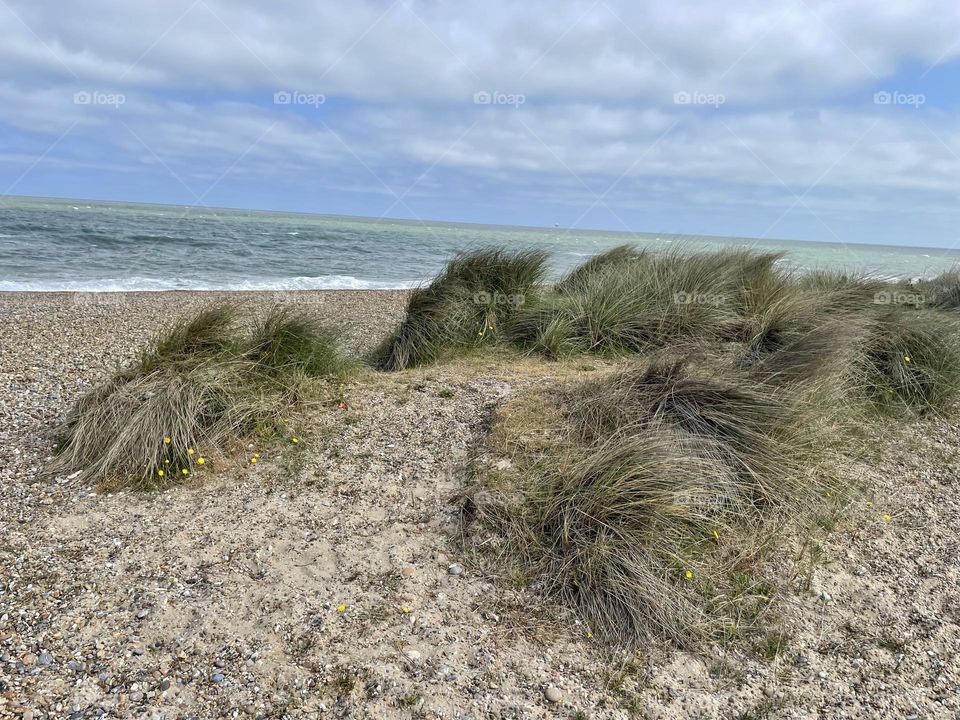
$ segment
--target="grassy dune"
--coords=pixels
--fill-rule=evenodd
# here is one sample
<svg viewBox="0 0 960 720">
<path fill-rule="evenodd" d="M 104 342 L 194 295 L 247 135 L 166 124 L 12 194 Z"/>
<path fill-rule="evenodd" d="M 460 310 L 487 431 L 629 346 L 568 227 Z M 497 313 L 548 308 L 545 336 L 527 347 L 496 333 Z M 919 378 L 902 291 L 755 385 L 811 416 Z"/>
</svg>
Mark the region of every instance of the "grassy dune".
<svg viewBox="0 0 960 720">
<path fill-rule="evenodd" d="M 623 645 L 656 636 L 687 645 L 757 623 L 771 597 L 787 583 L 769 570 L 837 511 L 838 499 L 853 491 L 842 479 L 842 454 L 856 450 L 860 432 L 890 417 L 951 412 L 960 386 L 956 272 L 912 287 L 836 273 L 795 274 L 782 269 L 779 256 L 742 250 L 707 253 L 652 253 L 625 246 L 590 259 L 554 284 L 546 284 L 546 255 L 495 248 L 459 255 L 429 284 L 411 293 L 405 318 L 368 361 L 378 371 L 395 372 L 493 348 L 507 361 L 525 354 L 567 367 L 604 366 L 588 380 L 555 380 L 507 402 L 499 411 L 473 465 L 464 516 L 465 550 L 494 576 L 537 589 L 597 633 Z M 164 486 L 196 467 L 195 447 L 229 449 L 253 433 L 283 433 L 279 420 L 348 368 L 328 330 L 291 311 L 277 311 L 258 321 L 240 322 L 235 311 L 220 306 L 168 330 L 133 364 L 81 400 L 62 427 L 56 469 L 83 472 L 107 485 Z"/>
</svg>

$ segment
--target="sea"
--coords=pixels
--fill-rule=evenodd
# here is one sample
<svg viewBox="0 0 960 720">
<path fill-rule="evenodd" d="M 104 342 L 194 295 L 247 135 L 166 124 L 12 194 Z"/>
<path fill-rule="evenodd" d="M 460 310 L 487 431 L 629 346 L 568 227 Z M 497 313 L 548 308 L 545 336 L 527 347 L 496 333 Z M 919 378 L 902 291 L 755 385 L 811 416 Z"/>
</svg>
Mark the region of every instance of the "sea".
<svg viewBox="0 0 960 720">
<path fill-rule="evenodd" d="M 946 249 L 747 238 L 488 225 L 230 209 L 0 196 L 0 291 L 65 291 L 90 292 L 186 290 L 265 290 L 410 288 L 429 280 L 456 252 L 493 245 L 514 249 L 539 247 L 548 251 L 554 278 L 592 255 L 625 243 L 647 248 L 692 250 L 746 247 L 785 253 L 783 263 L 798 270 L 829 269 L 902 279 L 932 276 L 960 264 L 960 252 Z"/>
</svg>

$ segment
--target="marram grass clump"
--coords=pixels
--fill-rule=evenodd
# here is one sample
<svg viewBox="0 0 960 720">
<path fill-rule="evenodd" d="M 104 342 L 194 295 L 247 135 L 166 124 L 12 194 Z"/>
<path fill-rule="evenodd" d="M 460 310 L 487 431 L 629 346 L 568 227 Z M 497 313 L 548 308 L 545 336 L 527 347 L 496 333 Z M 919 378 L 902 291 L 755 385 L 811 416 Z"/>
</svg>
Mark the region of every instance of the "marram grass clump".
<svg viewBox="0 0 960 720">
<path fill-rule="evenodd" d="M 490 459 L 477 463 L 475 491 L 469 496 L 466 535 L 478 548 L 495 550 L 494 565 L 540 589 L 576 614 L 591 631 L 626 646 L 652 638 L 662 638 L 689 646 L 706 637 L 717 637 L 743 608 L 729 598 L 731 579 L 751 573 L 760 553 L 774 547 L 786 522 L 802 523 L 832 490 L 827 474 L 818 472 L 827 455 L 820 433 L 827 424 L 809 419 L 810 410 L 791 392 L 717 370 L 691 370 L 684 361 L 657 360 L 630 366 L 574 388 L 524 397 L 502 410 L 489 438 Z"/>
<path fill-rule="evenodd" d="M 383 370 L 394 371 L 430 363 L 457 350 L 491 344 L 496 341 L 504 326 L 520 307 L 534 302 L 546 275 L 546 253 L 534 250 L 510 252 L 501 248 L 489 248 L 458 254 L 429 285 L 416 289 L 409 298 L 406 315 L 399 328 L 384 341 L 376 353 L 376 364 Z"/>
<path fill-rule="evenodd" d="M 553 357 L 585 352 L 615 354 L 646 352 L 689 340 L 718 341 L 735 336 L 741 327 L 746 288 L 771 275 L 779 256 L 746 250 L 688 253 L 678 250 L 656 253 L 620 247 L 591 259 L 571 272 L 537 302 L 522 307 L 509 322 L 507 335 L 521 347 Z"/>
<path fill-rule="evenodd" d="M 280 428 L 282 418 L 306 398 L 310 379 L 335 377 L 348 367 L 336 347 L 334 334 L 310 317 L 289 309 L 275 308 L 251 329 L 243 326 L 234 307 L 216 306 L 177 323 L 160 334 L 132 365 L 117 372 L 113 377 L 78 400 L 59 429 L 54 472 L 82 472 L 84 477 L 107 487 L 157 488 L 181 481 L 209 461 L 204 455 L 224 448 L 225 444 L 258 432 Z"/>
</svg>

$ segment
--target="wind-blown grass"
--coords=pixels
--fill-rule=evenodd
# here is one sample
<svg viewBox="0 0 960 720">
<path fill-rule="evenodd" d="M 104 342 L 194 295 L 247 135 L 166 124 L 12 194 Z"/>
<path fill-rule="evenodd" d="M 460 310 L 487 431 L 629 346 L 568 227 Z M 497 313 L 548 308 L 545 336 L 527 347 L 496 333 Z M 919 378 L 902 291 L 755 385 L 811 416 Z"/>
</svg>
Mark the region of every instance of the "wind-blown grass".
<svg viewBox="0 0 960 720">
<path fill-rule="evenodd" d="M 711 609 L 734 567 L 745 573 L 752 546 L 737 547 L 736 538 L 761 537 L 788 516 L 803 518 L 825 496 L 826 481 L 812 469 L 820 464 L 822 422 L 814 420 L 793 392 L 718 372 L 691 372 L 683 361 L 655 361 L 631 366 L 554 397 L 511 428 L 509 408 L 492 436 L 494 450 L 510 459 L 506 472 L 481 465 L 472 505 L 481 521 L 470 528 L 481 543 L 500 547 L 500 561 L 519 565 L 531 583 L 536 583 L 560 603 L 574 610 L 590 628 L 620 643 L 632 644 L 651 637 L 665 637 L 685 646 L 719 631 L 725 621 Z M 531 448 L 525 437 L 554 437 L 552 447 Z"/>
<path fill-rule="evenodd" d="M 454 351 L 495 342 L 503 326 L 521 306 L 534 302 L 546 275 L 546 253 L 534 250 L 510 252 L 500 248 L 489 248 L 461 254 L 455 257 L 431 283 L 414 291 L 409 298 L 406 315 L 400 326 L 381 346 L 375 354 L 376 363 L 381 369 L 393 371 L 430 363 Z"/>
<path fill-rule="evenodd" d="M 692 338 L 702 341 L 718 341 L 736 334 L 740 325 L 745 296 L 745 288 L 770 274 L 778 256 L 742 250 L 686 254 L 679 250 L 663 253 L 638 252 L 625 248 L 618 248 L 583 264 L 559 282 L 553 292 L 543 296 L 540 302 L 523 308 L 513 318 L 508 329 L 508 336 L 520 346 L 553 357 L 579 352 L 610 353 L 616 354 L 644 352 Z"/>
<path fill-rule="evenodd" d="M 944 412 L 951 407 L 960 389 L 960 355 L 956 347 L 959 338 L 958 324 L 953 318 L 937 311 L 895 309 L 887 311 L 868 322 L 853 365 L 853 384 L 856 391 L 878 409 L 889 412 L 902 410 Z"/>
<path fill-rule="evenodd" d="M 162 487 L 181 480 L 196 468 L 201 453 L 221 449 L 227 443 L 269 427 L 278 427 L 282 416 L 303 399 L 307 379 L 335 376 L 347 367 L 336 349 L 333 334 L 312 319 L 289 310 L 273 309 L 250 333 L 241 327 L 234 307 L 217 306 L 178 323 L 161 333 L 134 364 L 124 369 L 77 401 L 58 431 L 58 453 L 52 469 L 65 472 L 81 471 L 84 477 L 108 486 L 146 488 Z"/>
</svg>

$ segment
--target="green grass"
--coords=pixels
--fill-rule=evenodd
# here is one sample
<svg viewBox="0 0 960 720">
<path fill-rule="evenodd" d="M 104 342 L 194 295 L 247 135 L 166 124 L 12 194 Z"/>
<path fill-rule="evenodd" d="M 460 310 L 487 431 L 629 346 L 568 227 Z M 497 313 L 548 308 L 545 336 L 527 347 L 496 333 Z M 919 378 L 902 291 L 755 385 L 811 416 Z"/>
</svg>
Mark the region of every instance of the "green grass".
<svg viewBox="0 0 960 720">
<path fill-rule="evenodd" d="M 585 352 L 616 354 L 644 352 L 685 340 L 716 341 L 735 336 L 741 327 L 746 285 L 761 282 L 772 273 L 778 256 L 742 251 L 685 254 L 680 250 L 656 254 L 619 248 L 574 270 L 536 303 L 526 305 L 512 318 L 506 335 L 521 347 L 553 357 Z"/>
<path fill-rule="evenodd" d="M 81 471 L 84 477 L 107 487 L 158 488 L 185 480 L 195 471 L 209 468 L 198 463 L 199 458 L 225 449 L 230 442 L 256 434 L 281 432 L 284 416 L 305 399 L 311 379 L 337 377 L 349 366 L 339 355 L 333 334 L 308 317 L 280 307 L 270 311 L 251 329 L 244 328 L 235 308 L 223 305 L 204 310 L 193 317 L 176 323 L 158 336 L 136 361 L 78 400 L 59 429 L 54 470 L 66 472 Z"/>
<path fill-rule="evenodd" d="M 414 291 L 409 299 L 405 318 L 395 332 L 385 340 L 375 354 L 375 363 L 383 370 L 394 371 L 431 363 L 458 350 L 495 343 L 504 325 L 520 307 L 534 302 L 546 275 L 546 253 L 532 250 L 510 252 L 500 248 L 489 248 L 461 254 L 455 257 L 431 283 Z"/>
<path fill-rule="evenodd" d="M 494 565 L 523 568 L 525 575 L 559 603 L 574 610 L 587 625 L 618 644 L 632 644 L 661 636 L 683 646 L 721 634 L 725 622 L 716 608 L 735 613 L 737 603 L 720 601 L 733 569 L 767 546 L 789 516 L 804 516 L 826 493 L 823 479 L 809 470 L 820 462 L 819 424 L 808 422 L 806 406 L 782 389 L 751 381 L 730 371 L 691 372 L 683 362 L 654 361 L 622 369 L 565 391 L 539 395 L 528 408 L 509 407 L 491 435 L 491 449 L 510 458 L 512 471 L 493 471 L 480 464 L 472 504 L 475 514 L 465 533 L 483 547 L 496 547 Z"/>
</svg>

